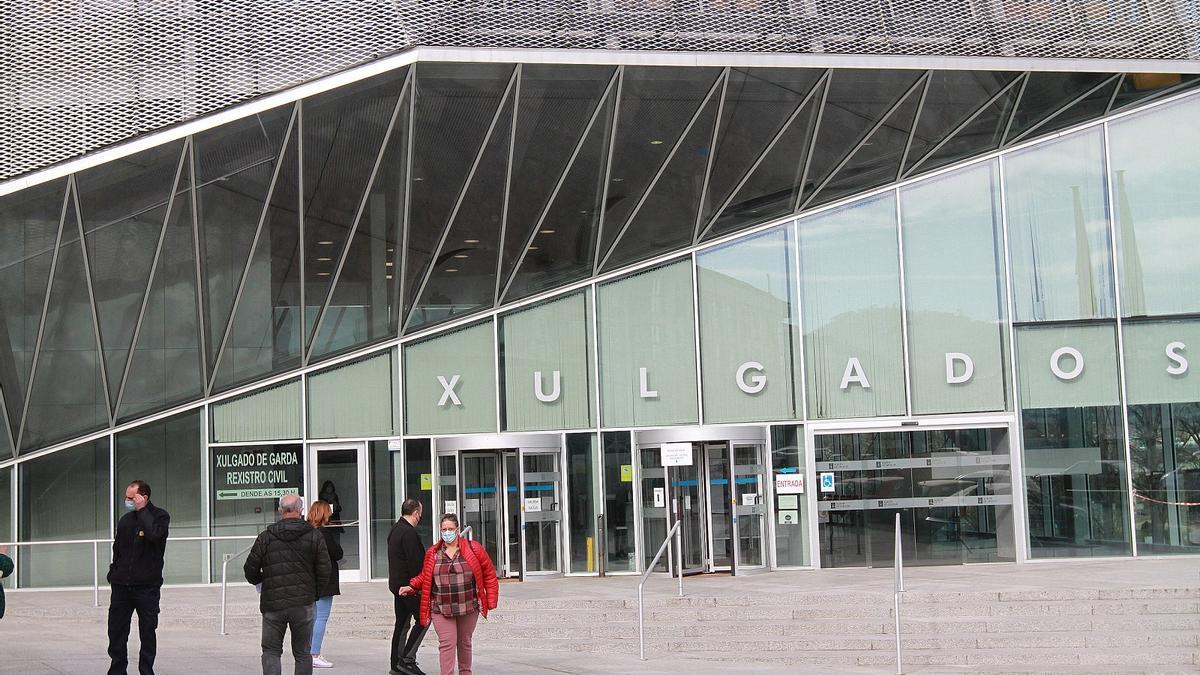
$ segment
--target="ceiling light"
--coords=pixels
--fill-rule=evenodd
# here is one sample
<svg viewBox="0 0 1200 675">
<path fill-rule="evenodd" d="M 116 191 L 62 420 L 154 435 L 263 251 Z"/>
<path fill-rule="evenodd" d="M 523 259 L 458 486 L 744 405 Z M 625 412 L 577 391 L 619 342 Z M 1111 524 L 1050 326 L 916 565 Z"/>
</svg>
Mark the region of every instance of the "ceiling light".
<svg viewBox="0 0 1200 675">
<path fill-rule="evenodd" d="M 423 181 L 423 177 L 414 177 L 413 180 L 414 182 L 418 182 Z"/>
<path fill-rule="evenodd" d="M 622 178 L 614 178 L 613 177 L 612 182 L 617 183 L 622 182 L 625 180 Z"/>
<path fill-rule="evenodd" d="M 544 229 L 539 232 L 542 234 L 554 234 L 556 231 L 552 229 Z"/>
<path fill-rule="evenodd" d="M 317 272 L 318 276 L 330 276 L 331 273 L 329 272 Z"/>
<path fill-rule="evenodd" d="M 457 254 L 452 257 L 459 259 L 467 259 L 469 256 L 465 254 Z"/>
<path fill-rule="evenodd" d="M 319 262 L 329 262 L 333 260 L 329 257 L 321 257 L 317 258 L 318 263 Z"/>
<path fill-rule="evenodd" d="M 393 252 L 394 252 L 394 248 L 390 248 L 390 247 L 385 250 L 390 253 Z"/>
<path fill-rule="evenodd" d="M 458 272 L 458 269 L 456 268 L 447 268 L 445 271 L 449 273 L 453 273 Z"/>
<path fill-rule="evenodd" d="M 463 242 L 469 244 L 479 244 L 481 240 L 475 239 L 467 239 Z"/>
<path fill-rule="evenodd" d="M 324 240 L 322 241 L 318 241 L 317 244 L 320 245 L 333 245 L 334 242 L 329 240 Z"/>
<path fill-rule="evenodd" d="M 393 279 L 393 275 L 389 274 L 387 276 L 386 274 L 386 279 L 390 280 Z"/>
<path fill-rule="evenodd" d="M 529 246 L 528 249 L 529 250 L 534 251 L 532 250 L 537 250 L 540 248 L 537 246 Z"/>
<path fill-rule="evenodd" d="M 394 262 L 390 261 L 389 261 L 384 264 L 388 267 L 392 267 L 394 266 Z"/>
<path fill-rule="evenodd" d="M 650 144 L 653 145 L 660 145 L 664 143 L 664 141 L 657 139 L 652 139 L 654 140 L 650 140 Z"/>
</svg>

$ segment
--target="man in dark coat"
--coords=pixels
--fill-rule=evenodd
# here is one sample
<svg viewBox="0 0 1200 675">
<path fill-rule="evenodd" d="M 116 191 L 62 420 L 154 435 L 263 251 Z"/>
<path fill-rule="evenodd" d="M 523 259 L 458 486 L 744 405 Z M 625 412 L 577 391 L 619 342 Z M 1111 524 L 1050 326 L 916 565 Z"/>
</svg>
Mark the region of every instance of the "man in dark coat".
<svg viewBox="0 0 1200 675">
<path fill-rule="evenodd" d="M 260 610 L 263 614 L 262 645 L 262 670 L 265 675 L 278 675 L 282 672 L 281 661 L 283 640 L 286 631 L 290 626 L 296 675 L 311 675 L 313 668 L 310 647 L 315 614 L 314 605 L 318 590 L 328 584 L 332 575 L 332 567 L 324 535 L 302 519 L 303 503 L 299 495 L 292 494 L 281 497 L 279 505 L 280 520 L 270 526 L 257 537 L 244 565 L 245 577 L 250 584 L 260 584 Z"/>
<path fill-rule="evenodd" d="M 134 480 L 127 487 L 125 493 L 125 513 L 118 522 L 114 539 L 112 560 L 107 577 L 111 590 L 108 618 L 108 653 L 111 659 L 108 675 L 125 675 L 128 665 L 127 645 L 132 615 L 136 611 L 138 617 L 140 646 L 138 668 L 140 675 L 152 675 L 156 651 L 156 630 L 158 623 L 166 541 L 168 537 L 170 518 L 169 513 L 150 502 L 151 488 L 145 481 Z"/>
<path fill-rule="evenodd" d="M 399 589 L 409 584 L 410 579 L 420 575 L 425 555 L 425 547 L 416 529 L 423 512 L 422 504 L 418 500 L 410 498 L 402 502 L 401 515 L 388 534 L 389 589 L 394 601 L 395 623 L 392 639 L 390 673 L 408 675 L 424 675 L 417 665 L 416 654 L 427 628 L 419 625 L 419 596 L 400 597 Z M 406 640 L 405 636 L 411 620 L 412 628 Z"/>
</svg>

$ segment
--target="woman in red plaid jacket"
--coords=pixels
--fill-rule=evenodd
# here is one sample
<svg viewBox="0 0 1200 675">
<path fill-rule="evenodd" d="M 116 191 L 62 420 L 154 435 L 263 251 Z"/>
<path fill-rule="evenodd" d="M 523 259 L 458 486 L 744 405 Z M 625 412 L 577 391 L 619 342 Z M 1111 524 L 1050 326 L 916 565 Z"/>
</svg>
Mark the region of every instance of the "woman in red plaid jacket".
<svg viewBox="0 0 1200 675">
<path fill-rule="evenodd" d="M 410 580 L 410 585 L 400 589 L 400 596 L 420 592 L 420 623 L 428 626 L 431 617 L 439 638 L 440 667 L 442 675 L 454 675 L 456 658 L 460 675 L 470 675 L 472 671 L 472 636 L 480 614 L 486 618 L 488 611 L 496 607 L 498 599 L 498 582 L 494 566 L 482 545 L 460 537 L 458 517 L 454 514 L 445 514 L 441 520 L 441 541 L 426 552 L 421 574 Z"/>
</svg>

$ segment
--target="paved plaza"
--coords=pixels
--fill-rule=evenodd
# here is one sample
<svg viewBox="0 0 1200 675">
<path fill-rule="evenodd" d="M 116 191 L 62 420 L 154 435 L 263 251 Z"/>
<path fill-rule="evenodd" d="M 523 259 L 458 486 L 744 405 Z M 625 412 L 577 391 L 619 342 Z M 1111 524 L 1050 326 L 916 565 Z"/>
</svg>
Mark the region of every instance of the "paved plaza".
<svg viewBox="0 0 1200 675">
<path fill-rule="evenodd" d="M 782 572 L 735 578 L 719 575 L 686 578 L 684 600 L 675 599 L 675 580 L 655 576 L 647 585 L 647 661 L 638 660 L 636 632 L 636 577 L 564 578 L 501 584 L 501 607 L 476 633 L 476 673 L 895 673 L 890 631 L 891 569 Z M 1200 672 L 1199 630 L 1190 629 L 1200 617 L 1200 560 L 1188 558 L 1040 563 L 908 569 L 906 576 L 905 635 L 908 673 L 1015 672 Z M 9 614 L 0 624 L 0 673 L 102 673 L 106 668 L 106 590 L 97 609 L 89 591 L 20 591 L 9 595 Z M 230 586 L 227 636 L 218 635 L 220 591 L 217 587 L 167 588 L 163 594 L 157 673 L 250 673 L 258 671 L 259 628 L 254 590 L 244 583 Z M 391 619 L 386 584 L 347 584 L 337 599 L 324 652 L 335 664 L 334 673 L 385 673 Z M 983 642 L 993 623 L 1008 614 L 1026 615 L 1027 632 Z M 1137 638 L 1158 628 L 1187 627 L 1168 648 Z M 432 673 L 436 666 L 436 638 L 429 633 L 419 660 Z M 1087 663 L 1087 655 L 1117 651 L 1116 664 Z M 832 654 L 845 654 L 842 665 L 811 664 Z M 955 658 L 991 644 L 985 659 Z M 1069 652 L 1081 654 L 1052 666 L 1047 658 Z M 1166 604 L 1165 615 L 1150 618 L 1156 598 Z M 820 640 L 813 633 L 821 625 L 840 625 Z M 1118 645 L 1122 633 L 1131 636 L 1130 646 Z M 130 653 L 137 653 L 137 639 L 131 636 Z"/>
</svg>

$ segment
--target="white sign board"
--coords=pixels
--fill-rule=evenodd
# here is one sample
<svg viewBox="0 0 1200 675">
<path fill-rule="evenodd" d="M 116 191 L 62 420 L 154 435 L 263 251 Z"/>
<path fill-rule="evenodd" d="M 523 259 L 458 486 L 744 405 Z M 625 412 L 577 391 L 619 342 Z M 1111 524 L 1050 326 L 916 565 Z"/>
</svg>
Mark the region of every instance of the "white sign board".
<svg viewBox="0 0 1200 675">
<path fill-rule="evenodd" d="M 541 497 L 524 498 L 524 509 L 526 513 L 539 512 L 542 510 Z"/>
<path fill-rule="evenodd" d="M 457 501 L 448 500 L 444 502 L 444 514 L 458 514 L 457 505 Z"/>
<path fill-rule="evenodd" d="M 782 510 L 778 512 L 778 525 L 795 525 L 799 524 L 798 510 Z"/>
<path fill-rule="evenodd" d="M 757 504 L 758 494 L 756 493 L 746 493 L 741 495 L 741 501 L 743 506 L 751 506 Z"/>
<path fill-rule="evenodd" d="M 691 466 L 693 462 L 692 444 L 688 443 L 665 443 L 661 445 L 661 464 L 663 467 L 676 466 Z"/>
<path fill-rule="evenodd" d="M 799 507 L 799 498 L 795 495 L 780 495 L 778 498 L 778 508 L 781 510 L 797 510 Z"/>
<path fill-rule="evenodd" d="M 661 508 L 665 507 L 665 488 L 659 487 L 655 487 L 653 490 L 653 504 L 655 508 Z"/>
<path fill-rule="evenodd" d="M 776 494 L 804 494 L 804 479 L 803 474 L 777 474 L 775 477 L 775 484 Z"/>
</svg>

